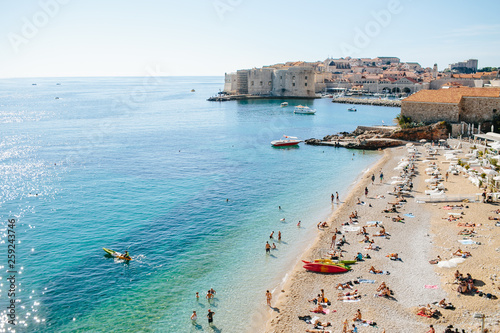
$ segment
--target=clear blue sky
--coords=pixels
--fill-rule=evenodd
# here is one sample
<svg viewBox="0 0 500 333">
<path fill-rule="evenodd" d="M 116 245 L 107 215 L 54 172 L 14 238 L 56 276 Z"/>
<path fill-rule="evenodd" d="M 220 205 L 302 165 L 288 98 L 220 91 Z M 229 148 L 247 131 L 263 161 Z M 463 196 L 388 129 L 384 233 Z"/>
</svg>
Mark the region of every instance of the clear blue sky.
<svg viewBox="0 0 500 333">
<path fill-rule="evenodd" d="M 473 58 L 479 59 L 479 67 L 500 65 L 500 22 L 498 18 L 500 1 L 467 1 L 389 0 L 379 1 L 359 0 L 355 2 L 324 0 L 311 1 L 285 0 L 141 0 L 58 0 L 18 1 L 0 0 L 0 77 L 148 75 L 148 68 L 156 68 L 156 72 L 165 75 L 220 75 L 242 68 L 251 68 L 280 62 L 301 60 L 310 61 L 323 60 L 329 56 L 335 57 L 350 56 L 359 57 L 398 56 L 403 61 L 415 61 L 424 66 L 432 66 L 436 62 L 441 70 L 451 63 Z"/>
</svg>

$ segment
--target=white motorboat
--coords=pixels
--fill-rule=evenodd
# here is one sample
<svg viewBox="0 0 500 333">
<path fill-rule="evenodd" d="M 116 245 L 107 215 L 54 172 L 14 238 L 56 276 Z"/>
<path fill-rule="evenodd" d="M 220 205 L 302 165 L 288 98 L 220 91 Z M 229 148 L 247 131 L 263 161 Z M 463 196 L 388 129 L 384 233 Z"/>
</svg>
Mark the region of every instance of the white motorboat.
<svg viewBox="0 0 500 333">
<path fill-rule="evenodd" d="M 316 112 L 316 110 L 314 109 L 312 109 L 307 106 L 306 106 L 299 105 L 295 107 L 294 112 L 294 113 L 299 114 L 315 114 Z"/>
<path fill-rule="evenodd" d="M 281 107 L 285 107 L 288 106 L 288 102 L 282 102 L 281 105 Z"/>
</svg>

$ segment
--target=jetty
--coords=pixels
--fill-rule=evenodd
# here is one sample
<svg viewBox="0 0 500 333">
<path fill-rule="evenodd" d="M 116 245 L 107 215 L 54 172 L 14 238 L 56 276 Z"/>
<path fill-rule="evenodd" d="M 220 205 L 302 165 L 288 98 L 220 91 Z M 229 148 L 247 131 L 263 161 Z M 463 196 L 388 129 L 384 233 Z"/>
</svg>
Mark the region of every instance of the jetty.
<svg viewBox="0 0 500 333">
<path fill-rule="evenodd" d="M 318 99 L 322 97 L 316 96 L 285 96 L 263 95 L 253 95 L 249 94 L 229 95 L 222 95 L 224 94 L 218 96 L 214 96 L 207 99 L 207 101 L 215 101 L 219 102 L 237 100 L 260 100 L 264 99 L 273 100 L 298 99 Z"/>
<path fill-rule="evenodd" d="M 331 99 L 333 103 L 355 104 L 370 105 L 380 106 L 397 107 L 401 107 L 401 100 L 380 99 L 374 98 L 361 98 L 341 97 Z"/>
</svg>

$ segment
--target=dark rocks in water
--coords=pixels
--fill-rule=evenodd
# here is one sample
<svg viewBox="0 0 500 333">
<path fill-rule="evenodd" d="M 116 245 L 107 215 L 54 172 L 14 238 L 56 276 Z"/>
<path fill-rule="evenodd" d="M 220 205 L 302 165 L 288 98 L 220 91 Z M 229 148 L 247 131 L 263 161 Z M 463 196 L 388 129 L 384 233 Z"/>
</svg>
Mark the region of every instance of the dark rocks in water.
<svg viewBox="0 0 500 333">
<path fill-rule="evenodd" d="M 390 147 L 400 146 L 405 144 L 409 141 L 417 142 L 422 139 L 431 140 L 448 139 L 449 131 L 448 125 L 444 122 L 440 122 L 435 124 L 413 128 L 406 129 L 387 127 L 373 127 L 359 126 L 353 133 L 343 132 L 333 135 L 327 135 L 322 140 L 313 138 L 305 140 L 305 144 L 341 147 L 357 149 L 374 150 Z"/>
</svg>

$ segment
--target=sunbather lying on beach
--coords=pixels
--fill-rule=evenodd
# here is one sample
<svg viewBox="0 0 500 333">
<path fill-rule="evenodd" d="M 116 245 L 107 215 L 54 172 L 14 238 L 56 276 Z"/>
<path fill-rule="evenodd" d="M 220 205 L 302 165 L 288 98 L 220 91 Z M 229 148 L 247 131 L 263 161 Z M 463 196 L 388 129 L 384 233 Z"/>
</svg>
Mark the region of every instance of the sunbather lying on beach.
<svg viewBox="0 0 500 333">
<path fill-rule="evenodd" d="M 338 293 L 338 297 L 347 296 L 354 296 L 358 294 L 358 290 L 353 290 L 355 291 L 351 291 L 343 293 Z"/>
<path fill-rule="evenodd" d="M 473 227 L 471 228 L 477 227 L 482 225 L 480 224 L 471 223 L 465 222 L 467 223 L 457 223 L 457 226 L 462 227 Z"/>
<path fill-rule="evenodd" d="M 382 213 L 398 213 L 398 212 L 395 206 L 391 207 L 393 208 L 383 210 Z"/>
<path fill-rule="evenodd" d="M 357 211 L 352 212 L 349 216 L 351 218 L 356 218 L 357 219 L 358 218 L 358 214 Z"/>
<path fill-rule="evenodd" d="M 385 256 L 388 257 L 392 260 L 399 260 L 401 261 L 402 259 L 398 257 L 398 253 L 391 253 Z"/>
<path fill-rule="evenodd" d="M 337 288 L 338 290 L 351 289 L 353 288 L 351 284 L 349 282 L 344 284 L 340 283 L 337 286 Z"/>
<path fill-rule="evenodd" d="M 436 264 L 440 261 L 442 260 L 440 256 L 438 254 L 437 259 L 430 260 L 429 263 L 432 264 Z"/>
<path fill-rule="evenodd" d="M 463 218 L 464 217 L 460 216 L 451 215 L 446 218 L 442 218 L 448 220 L 450 222 L 454 222 L 458 220 Z"/>
<path fill-rule="evenodd" d="M 418 308 L 417 313 L 417 315 L 423 315 L 427 317 L 432 317 L 440 312 L 436 309 L 434 309 L 428 304 L 427 306 L 423 306 Z"/>
<path fill-rule="evenodd" d="M 379 270 L 376 270 L 372 265 L 369 270 L 370 273 L 375 274 L 383 274 L 383 271 Z"/>
<path fill-rule="evenodd" d="M 315 308 L 311 310 L 310 311 L 310 312 L 319 313 L 324 313 L 324 309 L 322 305 L 321 304 L 317 304 L 319 305 Z"/>
<path fill-rule="evenodd" d="M 487 218 L 490 220 L 500 220 L 500 218 L 495 217 L 491 217 L 491 216 Z"/>
<path fill-rule="evenodd" d="M 453 255 L 458 256 L 467 257 L 471 256 L 471 253 L 467 251 L 463 251 L 459 248 L 458 250 L 453 253 Z"/>
<path fill-rule="evenodd" d="M 460 231 L 459 230 L 458 235 L 469 235 L 475 233 L 474 229 L 464 229 Z"/>
<path fill-rule="evenodd" d="M 342 301 L 355 300 L 360 298 L 362 297 L 358 294 L 356 294 L 354 295 L 340 296 L 339 294 L 338 299 L 340 301 Z"/>
<path fill-rule="evenodd" d="M 399 214 L 397 216 L 392 218 L 392 221 L 395 222 L 399 222 L 404 221 L 404 217 L 403 219 Z"/>
</svg>

